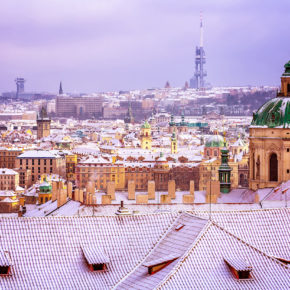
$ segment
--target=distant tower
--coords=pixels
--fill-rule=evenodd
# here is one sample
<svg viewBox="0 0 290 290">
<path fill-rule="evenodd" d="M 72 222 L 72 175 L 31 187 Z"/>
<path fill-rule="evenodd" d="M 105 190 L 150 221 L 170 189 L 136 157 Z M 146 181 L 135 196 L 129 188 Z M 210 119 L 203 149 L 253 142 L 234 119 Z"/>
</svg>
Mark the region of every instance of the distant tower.
<svg viewBox="0 0 290 290">
<path fill-rule="evenodd" d="M 134 119 L 132 111 L 131 101 L 130 100 L 128 110 L 126 115 L 124 119 L 124 122 L 127 124 L 134 124 Z"/>
<path fill-rule="evenodd" d="M 176 154 L 177 152 L 177 141 L 176 136 L 174 131 L 171 137 L 171 154 Z"/>
<path fill-rule="evenodd" d="M 151 128 L 150 124 L 146 120 L 144 124 L 142 125 L 141 130 L 141 147 L 142 149 L 151 150 L 151 142 L 152 144 L 151 135 Z"/>
<path fill-rule="evenodd" d="M 37 117 L 37 139 L 42 139 L 40 138 L 46 137 L 50 135 L 50 125 L 51 121 L 48 116 L 47 113 L 46 109 L 43 106 Z"/>
<path fill-rule="evenodd" d="M 166 87 L 167 89 L 171 87 L 169 81 L 167 81 L 165 85 L 165 89 Z"/>
<path fill-rule="evenodd" d="M 190 79 L 190 87 L 193 88 L 201 89 L 205 88 L 205 82 L 204 77 L 208 75 L 204 69 L 204 64 L 206 63 L 205 52 L 203 46 L 203 31 L 202 14 L 200 14 L 200 41 L 199 48 L 197 45 L 196 49 L 195 66 L 195 72 L 194 77 Z"/>
<path fill-rule="evenodd" d="M 224 146 L 221 150 L 221 164 L 218 171 L 219 171 L 220 191 L 224 193 L 229 193 L 231 189 L 231 173 L 232 169 L 228 164 L 228 155 L 229 151 L 226 147 L 226 143 L 225 138 L 224 136 Z"/>
<path fill-rule="evenodd" d="M 16 97 L 20 96 L 18 95 L 24 92 L 24 87 L 25 79 L 23 78 L 16 78 L 15 81 L 17 88 Z"/>
<path fill-rule="evenodd" d="M 59 91 L 59 95 L 62 95 L 63 93 L 62 82 L 60 82 Z"/>
</svg>

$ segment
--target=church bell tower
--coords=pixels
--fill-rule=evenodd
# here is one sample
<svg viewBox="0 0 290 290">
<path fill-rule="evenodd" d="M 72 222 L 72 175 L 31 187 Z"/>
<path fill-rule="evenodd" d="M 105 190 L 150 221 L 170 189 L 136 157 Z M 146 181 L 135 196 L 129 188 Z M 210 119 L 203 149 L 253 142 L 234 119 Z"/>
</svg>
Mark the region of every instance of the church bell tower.
<svg viewBox="0 0 290 290">
<path fill-rule="evenodd" d="M 38 140 L 44 138 L 42 137 L 46 137 L 50 135 L 50 125 L 51 121 L 47 114 L 47 112 L 45 108 L 43 106 L 37 117 L 37 138 Z"/>
</svg>

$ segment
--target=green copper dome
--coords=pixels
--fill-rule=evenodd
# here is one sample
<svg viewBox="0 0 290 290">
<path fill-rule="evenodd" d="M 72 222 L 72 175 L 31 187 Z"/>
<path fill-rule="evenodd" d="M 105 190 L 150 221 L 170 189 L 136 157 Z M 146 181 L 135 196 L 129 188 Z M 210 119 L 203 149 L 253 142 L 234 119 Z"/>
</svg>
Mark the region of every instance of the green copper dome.
<svg viewBox="0 0 290 290">
<path fill-rule="evenodd" d="M 260 126 L 272 128 L 290 128 L 290 97 L 277 97 L 270 100 L 263 105 L 257 112 L 253 114 L 253 119 L 251 125 L 254 126 Z M 290 70 L 290 62 L 289 65 Z M 285 66 L 286 67 L 287 63 Z"/>
<path fill-rule="evenodd" d="M 146 120 L 142 126 L 141 128 L 146 129 L 150 129 L 151 127 L 147 120 Z"/>
<path fill-rule="evenodd" d="M 52 187 L 45 179 L 44 182 L 40 184 L 39 189 L 40 193 L 47 193 L 51 192 L 52 188 Z"/>
<path fill-rule="evenodd" d="M 205 145 L 207 147 L 224 147 L 224 138 L 220 135 L 213 135 L 208 138 L 207 139 Z"/>
<path fill-rule="evenodd" d="M 282 76 L 290 76 L 290 61 L 289 61 L 284 65 L 285 71 Z"/>
</svg>

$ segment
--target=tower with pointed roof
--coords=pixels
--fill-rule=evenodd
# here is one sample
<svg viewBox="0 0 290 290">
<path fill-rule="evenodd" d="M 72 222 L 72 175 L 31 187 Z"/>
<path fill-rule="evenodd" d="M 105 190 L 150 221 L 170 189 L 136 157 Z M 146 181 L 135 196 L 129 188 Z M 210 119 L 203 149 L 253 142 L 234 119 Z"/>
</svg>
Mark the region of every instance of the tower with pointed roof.
<svg viewBox="0 0 290 290">
<path fill-rule="evenodd" d="M 59 89 L 59 95 L 62 95 L 63 93 L 62 82 L 60 82 Z"/>
<path fill-rule="evenodd" d="M 151 150 L 152 143 L 151 132 L 151 127 L 147 120 L 146 120 L 142 126 L 141 127 L 141 148 L 145 150 Z"/>
<path fill-rule="evenodd" d="M 47 112 L 45 108 L 43 106 L 41 110 L 38 114 L 37 117 L 37 139 L 41 139 L 50 135 L 50 127 L 51 121 L 47 114 Z"/>
<path fill-rule="evenodd" d="M 177 140 L 176 135 L 173 131 L 171 138 L 171 154 L 176 154 L 177 152 Z"/>
<path fill-rule="evenodd" d="M 134 119 L 133 115 L 132 110 L 131 102 L 129 102 L 128 110 L 126 115 L 124 119 L 124 122 L 127 124 L 134 124 Z"/>
<path fill-rule="evenodd" d="M 231 189 L 231 173 L 232 169 L 228 164 L 228 159 L 229 151 L 226 146 L 226 142 L 224 137 L 224 146 L 221 150 L 221 164 L 219 168 L 219 175 L 220 187 L 220 191 L 224 193 L 229 193 Z"/>
<path fill-rule="evenodd" d="M 276 187 L 282 182 L 284 182 L 290 179 L 290 60 L 284 66 L 285 70 L 281 77 L 281 88 L 276 97 L 270 100 L 257 110 L 257 112 L 253 114 L 253 119 L 250 128 L 250 142 L 249 146 L 250 162 L 250 170 L 249 187 L 254 190 L 258 188 Z"/>
</svg>

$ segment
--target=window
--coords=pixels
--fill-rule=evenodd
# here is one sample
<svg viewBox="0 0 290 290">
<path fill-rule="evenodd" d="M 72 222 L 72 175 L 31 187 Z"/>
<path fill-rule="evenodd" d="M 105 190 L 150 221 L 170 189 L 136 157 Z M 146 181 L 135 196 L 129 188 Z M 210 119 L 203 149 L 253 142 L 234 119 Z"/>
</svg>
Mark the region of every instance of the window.
<svg viewBox="0 0 290 290">
<path fill-rule="evenodd" d="M 152 275 L 156 273 L 164 268 L 170 264 L 179 257 L 178 256 L 173 254 L 169 254 L 169 255 L 163 258 L 161 258 L 149 261 L 147 261 L 142 265 L 148 268 L 148 272 L 151 276 Z"/>
<path fill-rule="evenodd" d="M 0 276 L 8 275 L 10 271 L 10 266 L 0 266 Z"/>
<path fill-rule="evenodd" d="M 290 148 L 287 148 L 287 152 L 290 152 Z"/>
<path fill-rule="evenodd" d="M 252 267 L 249 264 L 242 260 L 235 258 L 224 258 L 225 263 L 226 263 L 229 268 L 229 269 L 237 279 L 241 280 L 242 279 L 249 279 L 253 278 L 251 276 Z"/>
<path fill-rule="evenodd" d="M 38 159 L 38 165 L 40 165 L 40 159 Z"/>
<path fill-rule="evenodd" d="M 288 170 L 287 168 L 287 174 L 289 174 L 290 172 L 289 168 Z"/>
</svg>

